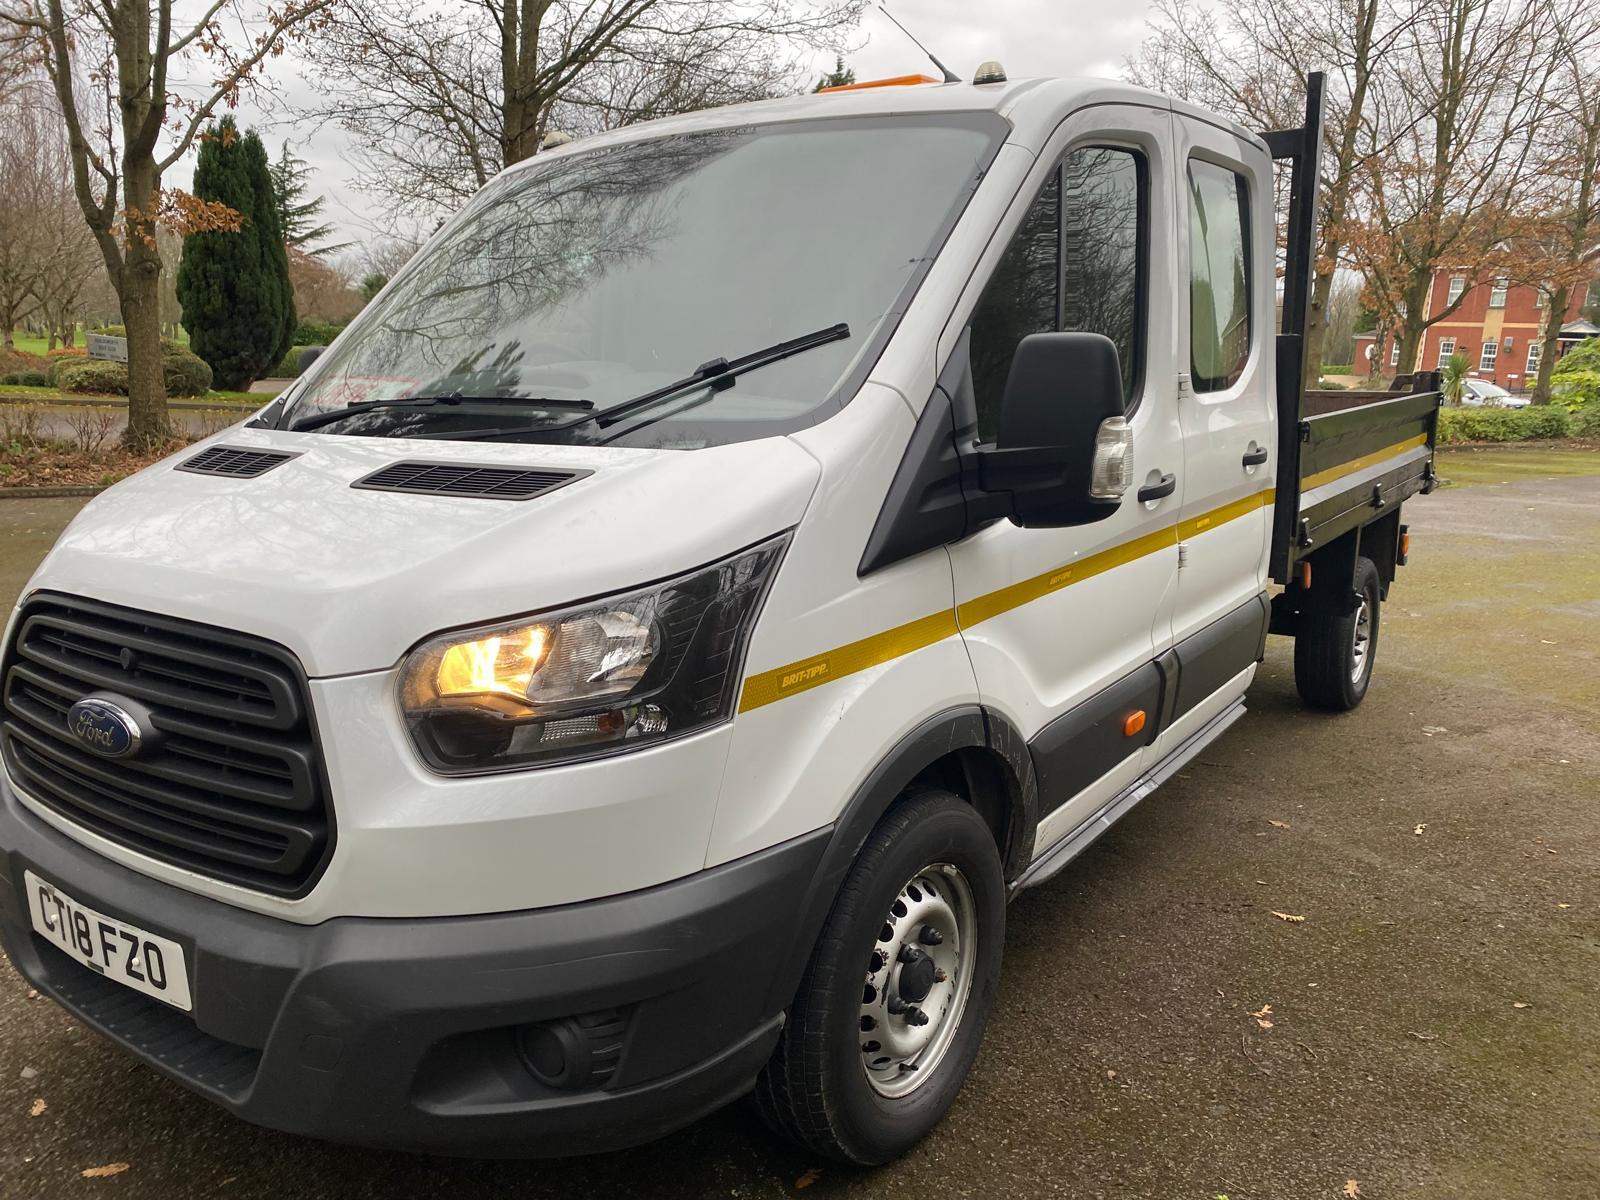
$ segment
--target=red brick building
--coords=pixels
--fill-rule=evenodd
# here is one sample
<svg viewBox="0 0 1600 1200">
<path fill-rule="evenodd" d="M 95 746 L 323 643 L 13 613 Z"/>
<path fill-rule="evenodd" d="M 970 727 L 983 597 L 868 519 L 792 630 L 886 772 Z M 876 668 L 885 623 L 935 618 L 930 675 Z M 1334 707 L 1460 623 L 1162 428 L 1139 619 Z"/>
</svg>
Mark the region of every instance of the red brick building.
<svg viewBox="0 0 1600 1200">
<path fill-rule="evenodd" d="M 1474 285 L 1466 272 L 1441 270 L 1436 272 L 1429 294 L 1429 316 L 1442 312 L 1460 295 L 1462 304 L 1447 318 L 1426 328 L 1415 363 L 1399 364 L 1398 331 L 1389 337 L 1381 349 L 1374 349 L 1374 333 L 1356 335 L 1355 372 L 1391 375 L 1403 371 L 1441 369 L 1455 352 L 1466 355 L 1472 377 L 1484 379 L 1512 391 L 1528 390 L 1536 380 L 1546 314 L 1544 293 L 1540 289 L 1500 279 Z M 1563 320 L 1562 349 L 1595 334 L 1595 327 L 1580 318 L 1589 298 L 1581 287 L 1573 296 Z"/>
</svg>

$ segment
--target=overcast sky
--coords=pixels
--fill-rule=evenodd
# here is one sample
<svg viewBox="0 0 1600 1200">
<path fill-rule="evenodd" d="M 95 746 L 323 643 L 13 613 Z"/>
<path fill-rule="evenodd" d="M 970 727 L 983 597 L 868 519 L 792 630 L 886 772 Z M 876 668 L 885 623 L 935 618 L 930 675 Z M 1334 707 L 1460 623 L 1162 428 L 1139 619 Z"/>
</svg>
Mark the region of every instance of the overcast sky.
<svg viewBox="0 0 1600 1200">
<path fill-rule="evenodd" d="M 1135 50 L 1145 34 L 1149 0 L 1109 4 L 1080 0 L 888 0 L 887 8 L 956 73 L 967 79 L 982 60 L 998 59 L 1013 78 L 1040 75 L 1119 76 L 1124 56 Z M 240 110 L 241 124 L 259 126 L 274 159 L 284 138 L 315 168 L 312 188 L 330 198 L 325 214 L 346 240 L 372 240 L 383 226 L 381 215 L 369 199 L 348 186 L 347 134 L 334 124 L 298 125 L 280 104 L 265 113 L 246 103 Z M 859 80 L 934 70 L 921 53 L 874 8 L 869 8 L 854 38 L 860 47 L 847 57 Z M 309 86 L 288 61 L 278 60 L 270 77 L 278 94 L 288 103 L 305 96 Z M 185 164 L 173 173 L 170 182 L 185 187 L 193 164 Z M 818 60 L 818 74 L 833 63 Z"/>
</svg>

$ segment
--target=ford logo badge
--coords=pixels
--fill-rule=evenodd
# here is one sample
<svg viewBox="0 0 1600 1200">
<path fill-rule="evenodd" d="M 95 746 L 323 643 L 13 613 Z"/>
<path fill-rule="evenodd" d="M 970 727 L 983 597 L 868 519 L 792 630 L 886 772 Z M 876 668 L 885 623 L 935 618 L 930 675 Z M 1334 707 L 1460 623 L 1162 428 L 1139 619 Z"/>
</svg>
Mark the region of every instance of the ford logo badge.
<svg viewBox="0 0 1600 1200">
<path fill-rule="evenodd" d="M 135 716 L 120 705 L 107 699 L 92 696 L 81 699 L 71 706 L 67 714 L 68 729 L 72 736 L 88 749 L 106 758 L 124 758 L 138 753 L 146 734 Z"/>
</svg>

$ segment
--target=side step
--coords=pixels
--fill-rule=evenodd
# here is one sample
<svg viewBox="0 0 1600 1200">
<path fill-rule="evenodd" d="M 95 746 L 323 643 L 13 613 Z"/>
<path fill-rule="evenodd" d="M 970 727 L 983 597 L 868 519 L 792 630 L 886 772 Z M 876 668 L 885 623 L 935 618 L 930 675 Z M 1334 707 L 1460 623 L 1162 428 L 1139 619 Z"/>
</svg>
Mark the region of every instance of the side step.
<svg viewBox="0 0 1600 1200">
<path fill-rule="evenodd" d="M 1107 803 L 1028 867 L 1010 886 L 1011 896 L 1050 880 L 1131 809 L 1169 779 L 1245 714 L 1246 708 L 1242 697 L 1198 730 L 1152 769 Z"/>
</svg>

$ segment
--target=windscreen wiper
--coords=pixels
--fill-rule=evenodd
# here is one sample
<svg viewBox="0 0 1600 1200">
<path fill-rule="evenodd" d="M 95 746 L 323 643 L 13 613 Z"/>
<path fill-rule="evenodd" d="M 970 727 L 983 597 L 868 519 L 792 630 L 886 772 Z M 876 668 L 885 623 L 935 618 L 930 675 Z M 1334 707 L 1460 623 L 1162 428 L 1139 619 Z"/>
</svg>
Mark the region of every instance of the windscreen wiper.
<svg viewBox="0 0 1600 1200">
<path fill-rule="evenodd" d="M 838 324 L 752 352 L 733 360 L 719 358 L 703 364 L 686 377 L 615 405 L 555 423 L 515 429 L 481 429 L 457 431 L 448 435 L 450 440 L 482 440 L 536 433 L 552 433 L 591 423 L 607 429 L 633 414 L 697 388 L 709 387 L 711 395 L 732 388 L 739 377 L 749 372 L 829 343 L 849 338 L 851 334 L 847 323 Z"/>
<path fill-rule="evenodd" d="M 314 414 L 292 424 L 288 428 L 294 431 L 303 431 L 317 428 L 366 412 L 392 408 L 429 408 L 442 405 L 455 405 L 467 403 L 486 403 L 536 407 L 552 411 L 575 410 L 585 412 L 593 409 L 594 402 L 586 399 L 508 396 L 482 397 L 465 396 L 460 391 L 437 395 L 417 397 L 403 397 L 354 403 L 342 408 Z"/>
</svg>

